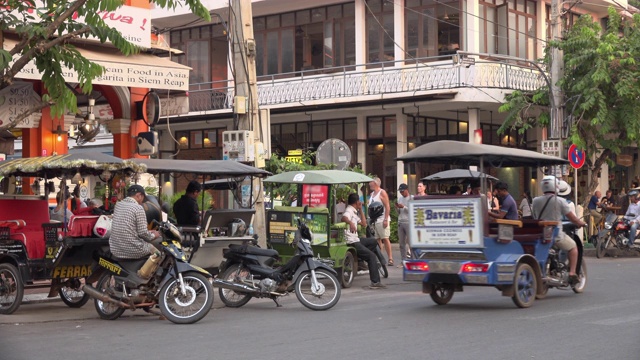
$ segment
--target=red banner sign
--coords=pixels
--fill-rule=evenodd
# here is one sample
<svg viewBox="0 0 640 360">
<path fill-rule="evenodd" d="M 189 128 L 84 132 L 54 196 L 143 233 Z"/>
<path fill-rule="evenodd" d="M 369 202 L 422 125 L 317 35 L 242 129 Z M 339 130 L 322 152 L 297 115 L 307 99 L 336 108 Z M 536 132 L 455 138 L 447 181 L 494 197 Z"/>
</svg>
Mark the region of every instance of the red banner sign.
<svg viewBox="0 0 640 360">
<path fill-rule="evenodd" d="M 329 187 L 326 185 L 310 185 L 304 184 L 302 188 L 302 206 L 308 205 L 311 207 L 328 207 L 328 197 Z"/>
</svg>

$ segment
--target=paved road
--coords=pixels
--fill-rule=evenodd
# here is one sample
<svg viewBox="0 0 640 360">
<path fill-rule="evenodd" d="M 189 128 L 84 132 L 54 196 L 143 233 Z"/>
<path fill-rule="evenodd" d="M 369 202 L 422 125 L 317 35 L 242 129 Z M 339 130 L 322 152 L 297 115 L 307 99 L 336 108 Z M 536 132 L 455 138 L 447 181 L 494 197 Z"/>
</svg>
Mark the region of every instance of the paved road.
<svg viewBox="0 0 640 360">
<path fill-rule="evenodd" d="M 184 359 L 279 359 L 286 357 L 309 359 L 340 359 L 344 358 L 395 359 L 640 359 L 640 289 L 637 278 L 640 273 L 640 258 L 588 258 L 589 282 L 586 293 L 578 296 L 569 291 L 551 290 L 547 298 L 536 302 L 530 309 L 519 309 L 493 288 L 467 288 L 461 293 L 456 293 L 450 304 L 436 307 L 427 296 L 420 293 L 418 283 L 402 283 L 399 269 L 392 269 L 386 290 L 364 290 L 368 277 L 359 275 L 353 288 L 345 290 L 336 308 L 323 312 L 307 310 L 292 296 L 282 301 L 283 307 L 278 309 L 270 300 L 253 300 L 241 309 L 220 308 L 219 299 L 208 317 L 194 325 L 178 326 L 141 312 L 113 321 L 99 321 L 91 303 L 80 309 L 69 309 L 59 302 L 25 305 L 14 315 L 0 317 L 0 359 L 113 359 L 117 358 Z"/>
</svg>

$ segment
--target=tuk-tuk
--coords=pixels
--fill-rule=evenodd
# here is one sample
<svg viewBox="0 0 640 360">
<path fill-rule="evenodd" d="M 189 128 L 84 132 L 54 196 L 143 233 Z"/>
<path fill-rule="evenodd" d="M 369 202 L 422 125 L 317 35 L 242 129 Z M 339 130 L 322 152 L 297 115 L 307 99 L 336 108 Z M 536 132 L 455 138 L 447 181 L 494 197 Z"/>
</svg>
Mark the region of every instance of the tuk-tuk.
<svg viewBox="0 0 640 360">
<path fill-rule="evenodd" d="M 45 186 L 45 196 L 14 194 L 0 194 L 0 314 L 11 314 L 18 309 L 22 301 L 25 289 L 49 287 L 49 298 L 58 294 L 65 304 L 74 308 L 83 306 L 90 298 L 81 289 L 83 283 L 91 274 L 94 261 L 93 254 L 108 247 L 108 238 L 96 236 L 92 230 L 100 216 L 92 214 L 70 216 L 67 222 L 55 222 L 50 220 L 48 199 L 49 187 Z M 118 174 L 131 174 L 139 171 L 140 167 L 132 162 L 101 153 L 84 153 L 32 158 L 24 158 L 0 162 L 0 176 L 7 180 L 14 176 L 28 177 L 44 179 L 45 185 L 48 179 L 61 178 L 63 183 L 77 175 L 84 177 L 93 176 L 102 176 L 105 181 Z"/>
<path fill-rule="evenodd" d="M 203 190 L 224 191 L 230 192 L 233 199 L 233 207 L 212 209 L 208 208 L 208 204 L 201 204 L 202 212 L 201 224 L 197 226 L 187 226 L 183 224 L 177 224 L 185 239 L 183 246 L 189 258 L 189 262 L 205 269 L 212 274 L 218 274 L 220 264 L 224 261 L 222 250 L 233 244 L 240 244 L 255 243 L 256 237 L 248 231 L 252 224 L 256 213 L 254 206 L 255 196 L 251 190 L 251 181 L 253 177 L 265 177 L 272 174 L 270 172 L 234 161 L 228 160 L 189 160 L 167 159 L 132 159 L 136 164 L 144 165 L 146 172 L 155 175 L 188 176 L 192 178 L 200 177 L 203 181 Z M 235 220 L 245 225 L 243 231 L 231 231 L 230 226 Z"/>
<path fill-rule="evenodd" d="M 267 212 L 267 237 L 269 246 L 277 251 L 285 263 L 294 253 L 294 249 L 290 246 L 296 229 L 293 219 L 297 214 L 302 213 L 305 206 L 309 207 L 307 215 L 310 219 L 307 223 L 313 233 L 312 247 L 315 254 L 333 265 L 334 269 L 338 272 L 342 287 L 347 288 L 351 286 L 358 269 L 356 249 L 345 243 L 345 231 L 348 225 L 341 221 L 341 215 L 336 194 L 337 187 L 353 185 L 353 192 L 357 192 L 358 187 L 374 180 L 367 176 L 356 172 L 337 170 L 309 170 L 284 172 L 267 178 L 263 181 L 269 185 L 289 184 L 296 185 L 297 202 L 296 206 L 275 206 Z M 383 276 L 388 277 L 385 266 L 380 266 Z M 385 265 L 382 260 L 380 265 Z"/>
<path fill-rule="evenodd" d="M 410 223 L 410 246 L 416 259 L 403 261 L 403 277 L 405 281 L 421 281 L 423 292 L 429 294 L 434 302 L 440 305 L 448 304 L 455 292 L 462 291 L 464 286 L 492 286 L 500 290 L 504 296 L 510 296 L 518 307 L 529 307 L 537 297 L 544 297 L 548 286 L 544 278 L 549 254 L 559 223 L 554 221 L 489 219 L 487 201 L 484 189 L 479 195 L 450 195 L 417 197 L 409 203 Z M 436 141 L 421 146 L 398 158 L 399 161 L 414 162 L 444 163 L 463 167 L 478 166 L 483 174 L 485 166 L 499 167 L 548 166 L 567 164 L 567 160 L 520 149 L 506 149 L 502 147 L 453 141 Z M 581 259 L 577 265 L 582 286 L 586 283 L 586 269 Z M 573 290 L 581 293 L 582 288 Z"/>
</svg>

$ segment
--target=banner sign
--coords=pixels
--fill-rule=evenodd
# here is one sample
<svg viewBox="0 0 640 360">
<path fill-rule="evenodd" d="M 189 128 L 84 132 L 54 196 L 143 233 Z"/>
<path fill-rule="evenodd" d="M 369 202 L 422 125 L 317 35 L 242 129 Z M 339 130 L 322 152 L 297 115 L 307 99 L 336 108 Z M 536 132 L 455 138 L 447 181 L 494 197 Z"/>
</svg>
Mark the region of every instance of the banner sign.
<svg viewBox="0 0 640 360">
<path fill-rule="evenodd" d="M 440 200 L 426 199 L 411 201 L 409 205 L 410 221 L 410 244 L 411 248 L 432 247 L 483 247 L 482 215 L 481 198 L 465 198 L 463 199 L 454 199 Z"/>
<path fill-rule="evenodd" d="M 328 207 L 328 197 L 329 189 L 328 185 L 313 185 L 303 184 L 302 191 L 302 203 L 301 201 L 302 206 L 308 205 L 311 207 Z"/>
</svg>

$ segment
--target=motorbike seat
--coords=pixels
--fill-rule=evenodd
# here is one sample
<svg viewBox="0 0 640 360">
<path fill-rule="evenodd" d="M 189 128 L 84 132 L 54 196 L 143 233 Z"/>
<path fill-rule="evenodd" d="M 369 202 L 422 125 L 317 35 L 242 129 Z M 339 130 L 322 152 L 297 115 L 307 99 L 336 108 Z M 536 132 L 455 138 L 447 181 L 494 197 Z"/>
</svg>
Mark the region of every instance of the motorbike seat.
<svg viewBox="0 0 640 360">
<path fill-rule="evenodd" d="M 230 244 L 229 247 L 231 251 L 239 253 L 243 253 L 260 256 L 276 257 L 280 256 L 277 250 L 269 249 L 264 249 L 251 246 L 235 244 Z"/>
<path fill-rule="evenodd" d="M 145 258 L 133 259 L 125 259 L 114 257 L 112 258 L 115 260 L 125 269 L 131 272 L 135 272 L 142 267 L 148 258 L 148 256 L 143 257 Z"/>
</svg>

